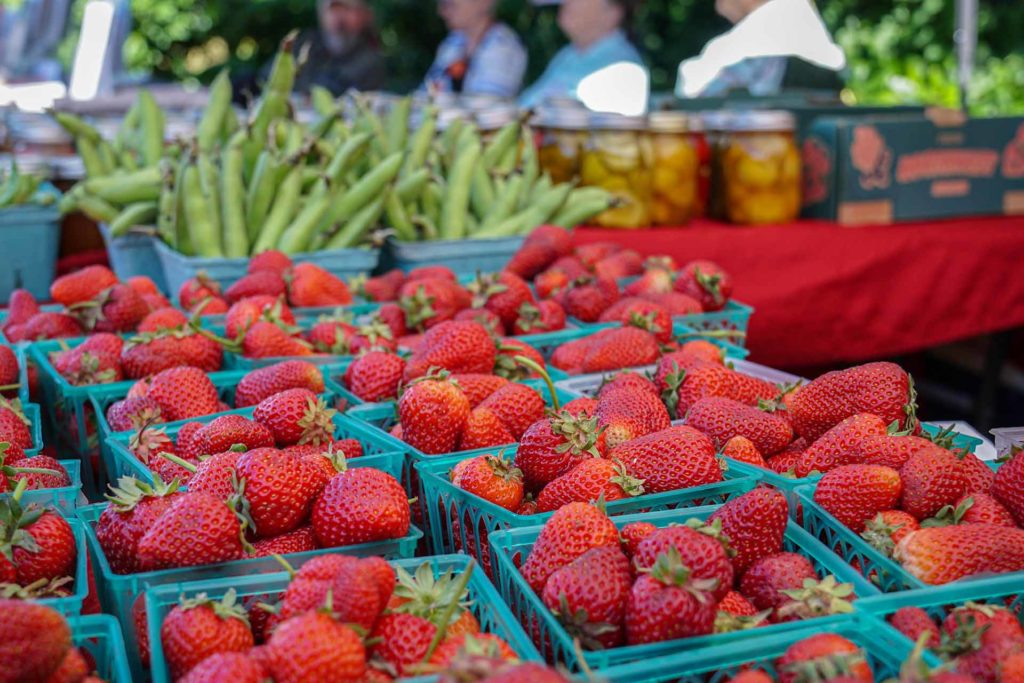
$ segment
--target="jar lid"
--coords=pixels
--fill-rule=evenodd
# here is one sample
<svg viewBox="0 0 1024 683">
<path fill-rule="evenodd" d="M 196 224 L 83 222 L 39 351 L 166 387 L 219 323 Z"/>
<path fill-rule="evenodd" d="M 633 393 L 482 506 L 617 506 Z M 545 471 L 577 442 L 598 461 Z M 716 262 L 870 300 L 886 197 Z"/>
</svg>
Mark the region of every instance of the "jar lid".
<svg viewBox="0 0 1024 683">
<path fill-rule="evenodd" d="M 731 116 L 727 124 L 728 130 L 743 131 L 787 132 L 795 130 L 796 125 L 795 118 L 791 112 L 779 110 L 751 110 L 753 111 L 736 112 Z"/>
<path fill-rule="evenodd" d="M 456 107 L 449 107 L 440 109 L 437 122 L 437 130 L 442 131 L 447 129 L 454 121 L 462 119 L 463 120 L 471 118 L 471 112 L 465 109 Z"/>
<path fill-rule="evenodd" d="M 610 113 L 595 113 L 590 114 L 589 121 L 591 129 L 604 130 L 643 130 L 646 126 L 646 118 L 643 116 L 632 116 Z"/>
<path fill-rule="evenodd" d="M 702 125 L 705 130 L 714 131 L 720 131 L 728 129 L 732 118 L 733 112 L 720 110 L 710 111 L 702 112 L 699 117 Z"/>
<path fill-rule="evenodd" d="M 519 115 L 519 110 L 515 105 L 507 104 L 497 106 L 493 106 L 483 109 L 475 110 L 473 114 L 476 121 L 481 130 L 487 131 L 496 130 L 504 126 L 509 123 L 516 121 Z"/>
<path fill-rule="evenodd" d="M 537 111 L 533 121 L 536 126 L 573 130 L 587 130 L 589 122 L 589 115 L 586 109 L 578 107 L 567 108 L 563 107 L 546 107 Z"/>
<path fill-rule="evenodd" d="M 685 112 L 677 111 L 656 111 L 649 114 L 648 119 L 649 127 L 653 132 L 672 133 L 683 133 L 692 130 L 693 126 L 691 125 L 693 118 Z"/>
</svg>

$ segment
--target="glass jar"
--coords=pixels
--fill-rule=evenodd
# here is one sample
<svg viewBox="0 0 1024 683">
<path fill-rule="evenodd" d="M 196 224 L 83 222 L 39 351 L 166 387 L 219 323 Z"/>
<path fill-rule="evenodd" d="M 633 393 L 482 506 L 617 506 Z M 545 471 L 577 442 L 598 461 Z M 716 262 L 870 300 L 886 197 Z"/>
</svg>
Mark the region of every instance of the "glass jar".
<svg viewBox="0 0 1024 683">
<path fill-rule="evenodd" d="M 535 126 L 538 138 L 538 159 L 541 169 L 549 174 L 553 182 L 557 183 L 574 181 L 579 178 L 582 149 L 587 136 L 588 116 L 586 111 L 577 107 L 572 108 L 548 108 L 541 110 L 535 118 Z"/>
<path fill-rule="evenodd" d="M 700 161 L 695 139 L 690 130 L 690 118 L 686 113 L 665 111 L 650 114 L 648 124 L 653 156 L 652 181 L 652 195 L 650 209 L 652 223 L 656 225 L 681 225 L 687 223 L 696 212 L 698 204 L 698 196 Z"/>
<path fill-rule="evenodd" d="M 703 112 L 701 119 L 710 156 L 709 181 L 709 188 L 705 212 L 706 215 L 717 220 L 726 220 L 724 180 L 723 181 L 722 162 L 724 147 L 725 132 L 729 127 L 730 113 L 725 111 Z"/>
<path fill-rule="evenodd" d="M 794 135 L 795 121 L 791 113 L 779 111 L 752 111 L 732 116 L 720 142 L 721 154 L 720 160 L 722 185 L 726 218 L 733 223 L 750 225 L 788 223 L 798 218 L 801 204 L 801 159 Z"/>
<path fill-rule="evenodd" d="M 609 114 L 593 114 L 590 118 L 590 131 L 582 153 L 580 177 L 581 185 L 602 187 L 617 197 L 620 205 L 598 215 L 593 221 L 598 225 L 611 228 L 632 228 L 645 227 L 651 224 L 652 154 L 651 142 L 645 131 L 646 121 L 644 117 Z"/>
</svg>

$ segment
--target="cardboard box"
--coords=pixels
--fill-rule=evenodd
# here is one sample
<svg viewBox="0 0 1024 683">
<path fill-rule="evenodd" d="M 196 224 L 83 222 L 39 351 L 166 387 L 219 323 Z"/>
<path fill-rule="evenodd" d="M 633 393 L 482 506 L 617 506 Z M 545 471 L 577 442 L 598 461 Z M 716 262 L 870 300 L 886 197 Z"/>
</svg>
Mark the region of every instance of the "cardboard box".
<svg viewBox="0 0 1024 683">
<path fill-rule="evenodd" d="M 876 117 L 829 117 L 814 119 L 803 139 L 804 179 L 804 216 L 834 220 L 844 225 L 883 224 L 901 221 L 962 216 L 1024 214 L 1024 117 L 966 118 L 955 111 Z"/>
</svg>

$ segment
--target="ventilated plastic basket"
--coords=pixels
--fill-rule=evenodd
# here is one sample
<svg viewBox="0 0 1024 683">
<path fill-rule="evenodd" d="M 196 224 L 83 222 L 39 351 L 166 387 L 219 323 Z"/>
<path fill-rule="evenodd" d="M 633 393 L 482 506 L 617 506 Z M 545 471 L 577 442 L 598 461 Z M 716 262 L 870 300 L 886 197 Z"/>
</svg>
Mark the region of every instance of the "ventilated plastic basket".
<svg viewBox="0 0 1024 683">
<path fill-rule="evenodd" d="M 21 498 L 22 505 L 35 504 L 56 509 L 64 515 L 73 517 L 80 498 L 82 494 L 81 463 L 77 460 L 61 460 L 60 463 L 66 470 L 71 483 L 67 486 L 55 488 L 25 490 Z M 34 467 L 30 457 L 28 460 L 21 462 L 14 466 Z M 0 493 L 0 500 L 8 498 L 10 493 Z"/>
<path fill-rule="evenodd" d="M 29 290 L 38 300 L 49 300 L 49 288 L 54 278 L 60 238 L 60 214 L 55 202 L 49 206 L 23 205 L 0 209 L 0 242 L 3 246 L 5 266 L 0 270 L 0 304 L 6 304 L 13 290 L 20 288 Z M 51 185 L 48 190 L 56 194 Z"/>
<path fill-rule="evenodd" d="M 31 448 L 25 450 L 26 456 L 31 457 L 37 455 L 42 449 L 44 445 L 42 426 L 41 408 L 38 404 L 32 403 L 22 403 L 22 411 L 27 419 L 31 423 L 29 427 L 33 444 Z"/>
<path fill-rule="evenodd" d="M 87 651 L 95 663 L 95 670 L 101 679 L 109 683 L 133 683 L 120 624 L 111 615 L 100 614 L 96 615 L 79 616 L 68 619 L 74 645 Z"/>
<path fill-rule="evenodd" d="M 537 526 L 496 532 L 490 536 L 492 563 L 498 587 L 514 613 L 534 636 L 534 642 L 547 661 L 563 663 L 573 671 L 584 669 L 572 638 L 521 575 L 518 568 L 530 553 L 542 527 Z M 807 621 L 771 624 L 752 630 L 704 636 L 650 644 L 618 647 L 606 650 L 582 652 L 583 660 L 591 670 L 646 660 L 654 657 L 739 642 L 752 637 L 769 637 L 813 624 L 814 628 L 824 630 L 843 620 L 841 616 L 830 616 Z M 788 551 L 798 552 L 811 560 L 820 576 L 834 574 L 839 581 L 852 583 L 858 597 L 877 595 L 879 590 L 791 520 L 786 527 L 784 548 Z M 628 523 L 641 521 L 650 522 L 659 527 L 683 523 L 692 518 L 705 519 L 721 506 L 706 506 L 698 508 L 654 512 L 613 517 L 612 521 L 620 528 Z"/>
<path fill-rule="evenodd" d="M 265 367 L 289 360 L 301 360 L 317 365 L 336 365 L 340 363 L 348 364 L 355 356 L 351 354 L 319 354 L 303 356 L 281 356 L 258 358 L 249 358 L 233 352 L 225 352 L 225 365 L 231 369 L 248 370 Z M 331 309 L 336 312 L 344 310 L 356 319 L 366 316 L 368 314 L 358 312 L 359 309 L 371 305 L 362 305 L 358 307 L 350 307 Z M 318 321 L 317 317 L 297 319 L 297 326 L 304 331 L 313 327 Z M 215 327 L 204 319 L 204 326 L 209 325 L 208 329 Z M 217 334 L 223 334 L 223 328 L 217 330 Z"/>
<path fill-rule="evenodd" d="M 749 669 L 762 669 L 778 681 L 776 662 L 792 644 L 821 633 L 833 633 L 844 637 L 861 648 L 872 671 L 876 681 L 895 680 L 898 676 L 901 664 L 910 656 L 913 647 L 898 632 L 868 615 L 852 615 L 823 627 L 802 628 L 768 636 L 759 634 L 759 630 L 749 631 L 750 638 L 727 644 L 651 658 L 634 663 L 602 669 L 600 673 L 601 678 L 609 683 L 727 683 L 742 671 Z M 936 661 L 930 659 L 929 664 L 938 665 Z"/>
<path fill-rule="evenodd" d="M 237 582 L 237 577 L 246 577 L 257 574 L 270 574 L 280 571 L 281 565 L 272 557 L 253 558 L 192 567 L 120 575 L 113 572 L 96 536 L 95 527 L 107 504 L 97 504 L 79 508 L 77 514 L 84 523 L 100 597 L 105 612 L 116 616 L 124 628 L 125 641 L 133 673 L 142 681 L 143 671 L 138 656 L 138 641 L 132 618 L 132 607 L 136 599 L 141 597 L 149 587 L 218 578 Z M 299 567 L 311 558 L 330 553 L 340 553 L 357 556 L 379 555 L 391 559 L 412 557 L 423 532 L 411 525 L 408 534 L 399 539 L 283 555 L 293 567 Z"/>
<path fill-rule="evenodd" d="M 136 233 L 129 233 L 122 236 L 111 237 L 108 224 L 101 223 L 99 227 L 105 244 L 111 268 L 120 280 L 125 281 L 134 276 L 145 276 L 150 278 L 163 293 L 174 295 L 178 290 L 168 290 L 164 275 L 163 268 L 155 246 L 158 239 L 150 234 Z"/>
<path fill-rule="evenodd" d="M 522 236 L 504 238 L 482 239 L 443 240 L 426 242 L 406 243 L 389 237 L 385 246 L 385 268 L 398 268 L 405 272 L 424 266 L 446 266 L 457 275 L 470 275 L 479 272 L 501 271 L 525 240 Z"/>
<path fill-rule="evenodd" d="M 151 670 L 154 683 L 163 683 L 171 680 L 159 636 L 162 620 L 179 601 L 181 596 L 190 597 L 203 593 L 212 598 L 220 599 L 231 589 L 235 590 L 239 600 L 271 602 L 288 587 L 289 577 L 285 572 L 226 580 L 220 579 L 198 582 L 170 584 L 152 588 L 146 591 L 147 616 L 151 649 Z M 463 573 L 472 563 L 474 570 L 467 584 L 470 607 L 480 624 L 481 632 L 494 634 L 506 641 L 522 661 L 539 661 L 540 657 L 532 643 L 501 599 L 495 588 L 469 557 L 462 555 L 446 555 L 394 561 L 390 564 L 414 574 L 423 563 L 430 563 L 436 577 L 450 570 L 457 575 Z"/>
<path fill-rule="evenodd" d="M 1020 449 L 1024 449 L 1024 427 L 1015 427 L 1013 428 L 1006 428 L 992 429 L 990 433 L 994 436 L 994 444 L 999 457 L 1005 457 L 1009 455 L 1014 448 Z"/>
<path fill-rule="evenodd" d="M 455 486 L 448 473 L 464 456 L 420 460 L 415 466 L 419 476 L 422 498 L 428 514 L 428 528 L 433 553 L 465 552 L 473 556 L 490 570 L 490 553 L 486 538 L 492 533 L 511 528 L 533 527 L 545 523 L 554 512 L 531 515 L 520 515 Z M 723 481 L 702 486 L 606 502 L 607 513 L 611 516 L 641 512 L 689 508 L 723 503 L 754 488 L 759 481 L 755 478 L 736 477 L 730 470 Z M 505 450 L 491 449 L 484 452 L 502 453 L 511 461 L 515 458 L 516 447 Z"/>
</svg>

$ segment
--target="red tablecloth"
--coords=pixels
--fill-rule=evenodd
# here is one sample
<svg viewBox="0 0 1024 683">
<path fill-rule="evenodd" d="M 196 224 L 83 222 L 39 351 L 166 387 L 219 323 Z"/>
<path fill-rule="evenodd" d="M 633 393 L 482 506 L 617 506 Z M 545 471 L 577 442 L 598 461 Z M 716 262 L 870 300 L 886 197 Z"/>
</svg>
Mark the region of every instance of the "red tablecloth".
<svg viewBox="0 0 1024 683">
<path fill-rule="evenodd" d="M 844 229 L 828 222 L 806 221 L 784 226 L 739 228 L 701 220 L 684 228 L 664 228 L 622 232 L 581 227 L 576 234 L 577 244 L 608 240 L 633 248 L 646 255 L 669 254 L 681 264 L 700 257 L 716 261 L 731 272 L 735 282 L 734 297 L 755 307 L 747 339 L 753 360 L 782 368 L 859 361 L 915 351 L 955 340 L 1024 325 L 1024 217 L 966 219 Z"/>
</svg>

